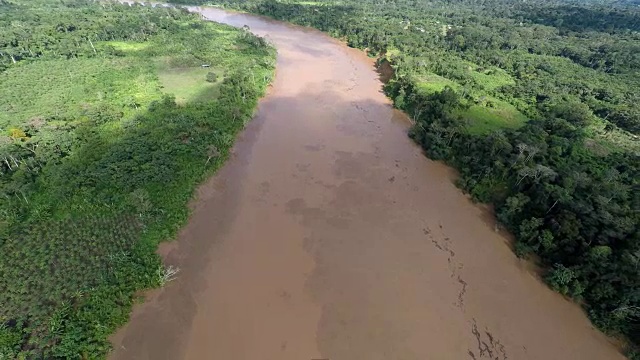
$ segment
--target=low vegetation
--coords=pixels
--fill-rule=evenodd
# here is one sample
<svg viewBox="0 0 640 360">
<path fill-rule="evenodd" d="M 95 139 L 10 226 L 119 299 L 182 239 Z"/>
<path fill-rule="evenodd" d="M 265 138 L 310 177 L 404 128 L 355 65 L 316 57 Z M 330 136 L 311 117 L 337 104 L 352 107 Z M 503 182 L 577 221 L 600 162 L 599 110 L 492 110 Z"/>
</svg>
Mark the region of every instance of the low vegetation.
<svg viewBox="0 0 640 360">
<path fill-rule="evenodd" d="M 155 251 L 158 242 L 171 239 L 188 218 L 187 204 L 196 185 L 222 165 L 237 134 L 250 118 L 274 71 L 275 51 L 264 40 L 241 30 L 204 21 L 182 10 L 90 1 L 1 0 L 0 9 L 0 254 L 0 359 L 90 359 L 104 357 L 110 347 L 106 337 L 126 321 L 137 291 L 158 286 L 171 278 L 177 269 L 164 269 Z"/>
</svg>

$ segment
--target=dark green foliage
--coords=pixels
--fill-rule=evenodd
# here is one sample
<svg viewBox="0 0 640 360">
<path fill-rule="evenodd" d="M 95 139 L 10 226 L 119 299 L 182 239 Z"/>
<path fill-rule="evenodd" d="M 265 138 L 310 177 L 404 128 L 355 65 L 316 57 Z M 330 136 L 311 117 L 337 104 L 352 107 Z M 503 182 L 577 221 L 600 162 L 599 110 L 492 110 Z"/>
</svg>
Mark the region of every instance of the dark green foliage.
<svg viewBox="0 0 640 360">
<path fill-rule="evenodd" d="M 517 237 L 516 249 L 519 256 L 535 252 L 551 269 L 546 278 L 551 286 L 562 293 L 585 301 L 588 311 L 595 323 L 607 330 L 621 331 L 633 336 L 637 328 L 640 284 L 637 265 L 640 258 L 640 215 L 637 208 L 640 203 L 640 160 L 635 153 L 613 153 L 606 156 L 597 155 L 589 150 L 587 135 L 574 125 L 576 120 L 557 118 L 560 113 L 552 113 L 548 119 L 531 121 L 521 129 L 498 132 L 483 137 L 464 134 L 455 116 L 456 97 L 449 94 L 451 90 L 425 97 L 408 96 L 414 100 L 404 105 L 404 109 L 413 113 L 416 123 L 410 135 L 424 147 L 430 157 L 447 161 L 461 171 L 461 186 L 479 200 L 494 203 L 498 217 Z M 435 113 L 416 114 L 417 105 L 432 108 Z M 454 103 L 443 106 L 443 101 Z"/>
<path fill-rule="evenodd" d="M 524 6 L 517 14 L 534 22 L 572 31 L 587 31 L 592 30 L 612 33 L 629 31 L 640 31 L 640 13 L 633 11 L 629 11 L 625 8 L 612 7 L 608 4 L 596 5 L 592 7 L 585 7 L 563 4 L 554 4 L 554 6 Z"/>
<path fill-rule="evenodd" d="M 66 2 L 16 1 L 9 8 L 0 3 L 0 51 L 4 55 L 0 78 L 0 277 L 0 359 L 83 359 L 104 357 L 110 347 L 107 337 L 127 319 L 135 292 L 162 284 L 164 268 L 155 252 L 158 242 L 171 239 L 188 217 L 187 204 L 196 185 L 222 165 L 239 130 L 248 121 L 273 72 L 274 50 L 246 32 L 207 22 L 180 10 L 80 1 Z M 157 73 L 166 68 L 165 62 L 183 63 L 189 58 L 196 64 L 215 63 L 225 76 L 217 81 L 216 97 L 177 105 L 173 96 L 161 92 Z M 22 25 L 37 29 L 22 33 Z"/>
</svg>

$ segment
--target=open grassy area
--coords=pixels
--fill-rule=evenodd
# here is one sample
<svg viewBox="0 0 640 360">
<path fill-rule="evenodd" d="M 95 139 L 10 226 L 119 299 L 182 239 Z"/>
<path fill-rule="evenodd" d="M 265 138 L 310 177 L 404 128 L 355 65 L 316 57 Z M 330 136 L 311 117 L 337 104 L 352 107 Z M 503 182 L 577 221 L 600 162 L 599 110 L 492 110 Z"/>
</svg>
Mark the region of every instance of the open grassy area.
<svg viewBox="0 0 640 360">
<path fill-rule="evenodd" d="M 99 47 L 104 46 L 108 46 L 113 47 L 115 50 L 130 54 L 138 51 L 142 51 L 151 47 L 152 43 L 148 42 L 137 42 L 115 41 L 106 41 L 98 44 Z"/>
<path fill-rule="evenodd" d="M 526 116 L 519 112 L 513 105 L 495 98 L 488 98 L 492 106 L 480 105 L 474 104 L 461 114 L 468 122 L 468 132 L 475 134 L 484 134 L 502 128 L 516 128 L 522 126 L 527 120 Z"/>
<path fill-rule="evenodd" d="M 219 87 L 223 80 L 223 69 L 217 69 L 197 67 L 177 68 L 168 68 L 161 65 L 158 74 L 163 93 L 175 95 L 176 101 L 180 104 L 191 102 L 205 102 L 216 98 L 219 92 Z M 212 82 L 206 80 L 209 73 L 214 73 L 216 77 Z"/>
<path fill-rule="evenodd" d="M 515 84 L 515 80 L 505 71 L 501 69 L 494 67 L 486 69 L 480 69 L 476 66 L 470 73 L 471 77 L 483 88 L 488 91 L 491 91 L 505 85 L 511 85 Z"/>
<path fill-rule="evenodd" d="M 602 153 L 621 152 L 629 152 L 637 154 L 640 154 L 640 136 L 630 133 L 629 132 L 619 128 L 608 129 L 607 123 L 601 120 L 596 120 L 592 125 L 587 128 L 587 132 L 594 138 L 595 142 L 601 146 L 604 151 L 598 151 L 598 148 L 591 147 L 594 151 Z"/>
<path fill-rule="evenodd" d="M 487 95 L 485 96 L 480 96 L 474 101 L 466 100 L 471 103 L 470 108 L 460 113 L 468 123 L 468 132 L 475 134 L 484 134 L 502 128 L 516 128 L 523 125 L 528 119 L 511 104 L 505 101 Z M 447 87 L 451 88 L 458 91 L 462 91 L 462 86 L 456 82 L 441 76 L 430 73 L 419 75 L 417 85 L 419 90 L 424 94 L 429 94 L 441 91 Z M 511 82 L 512 80 L 508 75 L 502 71 L 495 71 L 491 69 L 483 72 L 471 71 L 477 76 L 479 81 L 483 81 L 483 86 L 488 87 L 497 87 Z"/>
<path fill-rule="evenodd" d="M 417 83 L 418 89 L 426 94 L 442 91 L 446 87 L 450 87 L 457 91 L 461 86 L 457 83 L 444 77 L 435 74 L 429 73 L 418 76 L 416 83 Z"/>
<path fill-rule="evenodd" d="M 162 93 L 174 95 L 178 104 L 185 104 L 189 102 L 200 102 L 214 100 L 218 94 L 220 85 L 224 78 L 224 67 L 202 67 L 197 58 L 186 56 L 180 46 L 172 45 L 176 51 L 173 56 L 157 53 L 151 42 L 135 42 L 110 41 L 97 44 L 101 47 L 109 47 L 121 54 L 129 56 L 139 56 L 150 58 L 149 66 L 153 67 L 158 80 L 158 88 Z M 215 80 L 207 82 L 207 76 L 210 72 L 215 74 Z M 225 34 L 225 31 L 221 29 L 220 34 Z"/>
</svg>

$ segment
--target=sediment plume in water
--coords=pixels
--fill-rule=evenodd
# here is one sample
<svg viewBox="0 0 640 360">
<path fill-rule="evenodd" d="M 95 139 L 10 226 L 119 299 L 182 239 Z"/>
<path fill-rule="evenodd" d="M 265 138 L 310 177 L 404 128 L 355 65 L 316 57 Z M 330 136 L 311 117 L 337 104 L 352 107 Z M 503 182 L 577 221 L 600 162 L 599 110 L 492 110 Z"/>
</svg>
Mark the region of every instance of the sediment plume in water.
<svg viewBox="0 0 640 360">
<path fill-rule="evenodd" d="M 428 160 L 407 136 L 408 119 L 393 108 L 383 93 L 372 59 L 318 32 L 249 15 L 229 13 L 217 9 L 193 8 L 209 19 L 239 27 L 247 24 L 254 33 L 268 38 L 278 49 L 277 75 L 269 94 L 261 101 L 256 117 L 237 142 L 232 158 L 213 178 L 199 188 L 192 217 L 175 242 L 163 244 L 160 250 L 167 264 L 181 268 L 178 278 L 163 288 L 150 293 L 145 303 L 135 308 L 130 323 L 114 335 L 111 359 L 273 360 L 508 359 L 624 359 L 613 345 L 593 327 L 579 307 L 547 288 L 512 252 L 505 234 L 495 232 L 492 213 L 473 204 L 454 184 L 455 174 L 442 164 Z"/>
</svg>

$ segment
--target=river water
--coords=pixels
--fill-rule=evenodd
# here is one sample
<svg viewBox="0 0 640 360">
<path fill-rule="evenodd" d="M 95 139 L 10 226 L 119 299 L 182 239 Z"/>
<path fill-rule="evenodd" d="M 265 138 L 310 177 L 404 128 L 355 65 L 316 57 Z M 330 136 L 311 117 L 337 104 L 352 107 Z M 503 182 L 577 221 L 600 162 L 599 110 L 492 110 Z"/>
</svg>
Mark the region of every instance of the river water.
<svg viewBox="0 0 640 360">
<path fill-rule="evenodd" d="M 527 265 L 516 258 L 505 235 L 495 231 L 491 212 L 475 205 L 453 185 L 455 175 L 447 166 L 428 160 L 406 135 L 409 124 L 405 116 L 392 108 L 383 92 L 372 60 L 317 31 L 292 26 L 249 15 L 229 13 L 215 9 L 193 8 L 209 19 L 239 27 L 247 24 L 254 33 L 268 38 L 278 48 L 277 75 L 268 96 L 261 101 L 257 115 L 238 140 L 231 159 L 213 178 L 199 188 L 191 219 L 174 242 L 162 245 L 160 251 L 167 264 L 181 268 L 178 277 L 164 288 L 150 292 L 145 303 L 135 307 L 130 323 L 113 336 L 112 359 L 266 360 L 515 359 L 623 359 L 613 344 L 592 327 L 580 308 L 547 288 Z"/>
</svg>

